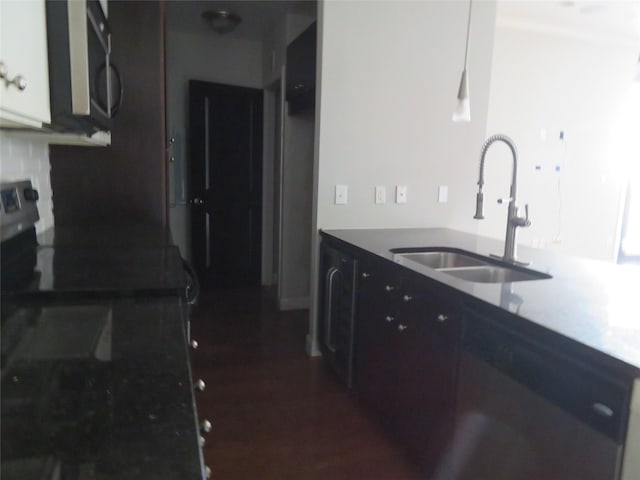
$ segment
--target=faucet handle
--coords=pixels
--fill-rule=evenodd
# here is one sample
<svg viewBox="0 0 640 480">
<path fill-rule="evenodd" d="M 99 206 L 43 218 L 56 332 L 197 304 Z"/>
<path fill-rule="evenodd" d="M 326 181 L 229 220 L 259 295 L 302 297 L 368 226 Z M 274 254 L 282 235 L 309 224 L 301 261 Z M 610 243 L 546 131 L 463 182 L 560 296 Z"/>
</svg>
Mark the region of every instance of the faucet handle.
<svg viewBox="0 0 640 480">
<path fill-rule="evenodd" d="M 529 208 L 528 204 L 525 204 L 525 217 L 519 217 L 517 213 L 516 214 L 515 218 L 513 218 L 513 222 L 516 226 L 523 227 L 527 227 L 531 225 L 531 222 L 529 218 Z"/>
</svg>

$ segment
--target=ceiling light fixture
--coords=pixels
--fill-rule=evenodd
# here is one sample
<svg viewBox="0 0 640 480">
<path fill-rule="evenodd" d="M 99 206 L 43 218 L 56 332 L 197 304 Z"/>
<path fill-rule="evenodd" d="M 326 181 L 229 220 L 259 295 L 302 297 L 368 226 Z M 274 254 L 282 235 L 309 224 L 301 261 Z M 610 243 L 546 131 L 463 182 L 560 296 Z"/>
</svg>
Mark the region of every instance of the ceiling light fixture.
<svg viewBox="0 0 640 480">
<path fill-rule="evenodd" d="M 470 33 L 471 14 L 472 4 L 472 0 L 469 0 L 469 5 L 467 31 L 464 64 L 464 68 L 462 74 L 457 97 L 458 101 L 452 117 L 452 121 L 457 122 L 470 122 L 471 118 L 470 109 L 470 103 L 468 82 L 467 73 L 467 63 Z"/>
<path fill-rule="evenodd" d="M 225 10 L 219 10 L 215 11 L 206 11 L 202 13 L 202 17 L 206 20 L 214 31 L 220 34 L 230 33 L 241 23 L 242 19 L 239 15 Z"/>
</svg>

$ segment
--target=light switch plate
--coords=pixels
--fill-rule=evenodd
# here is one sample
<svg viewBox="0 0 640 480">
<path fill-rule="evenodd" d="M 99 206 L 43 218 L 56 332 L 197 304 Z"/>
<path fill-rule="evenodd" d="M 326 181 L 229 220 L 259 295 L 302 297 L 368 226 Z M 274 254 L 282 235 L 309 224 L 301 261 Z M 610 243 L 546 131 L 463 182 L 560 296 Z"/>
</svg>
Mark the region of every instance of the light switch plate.
<svg viewBox="0 0 640 480">
<path fill-rule="evenodd" d="M 396 185 L 396 203 L 401 204 L 407 203 L 407 186 L 398 185 L 397 187 Z"/>
<path fill-rule="evenodd" d="M 385 186 L 376 186 L 375 189 L 375 204 L 385 204 L 386 200 L 386 190 Z"/>
<path fill-rule="evenodd" d="M 439 187 L 438 192 L 438 202 L 441 203 L 446 203 L 448 200 L 448 186 L 443 185 Z"/>
<path fill-rule="evenodd" d="M 337 184 L 335 187 L 335 201 L 334 199 L 335 204 L 347 204 L 348 185 L 343 185 Z"/>
</svg>

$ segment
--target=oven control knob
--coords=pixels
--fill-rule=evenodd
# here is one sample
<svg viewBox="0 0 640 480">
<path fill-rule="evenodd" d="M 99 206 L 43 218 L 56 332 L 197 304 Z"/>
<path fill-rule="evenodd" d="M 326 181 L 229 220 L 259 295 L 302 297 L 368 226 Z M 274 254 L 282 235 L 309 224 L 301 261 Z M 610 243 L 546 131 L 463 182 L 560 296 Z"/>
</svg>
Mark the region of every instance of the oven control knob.
<svg viewBox="0 0 640 480">
<path fill-rule="evenodd" d="M 205 390 L 206 385 L 204 381 L 202 379 L 198 379 L 195 384 L 195 389 L 201 392 Z"/>
<path fill-rule="evenodd" d="M 199 345 L 198 341 L 194 339 L 193 338 L 190 342 L 190 345 L 193 350 L 197 349 Z"/>
<path fill-rule="evenodd" d="M 208 433 L 210 432 L 212 428 L 212 423 L 208 420 L 206 419 L 201 422 L 200 429 L 202 433 Z"/>
</svg>

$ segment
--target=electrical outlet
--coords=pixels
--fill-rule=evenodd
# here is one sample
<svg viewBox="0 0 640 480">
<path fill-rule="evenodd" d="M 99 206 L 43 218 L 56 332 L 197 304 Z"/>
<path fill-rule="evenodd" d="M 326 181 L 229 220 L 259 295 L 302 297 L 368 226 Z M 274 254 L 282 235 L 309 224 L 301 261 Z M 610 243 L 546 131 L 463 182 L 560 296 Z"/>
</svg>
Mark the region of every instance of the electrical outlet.
<svg viewBox="0 0 640 480">
<path fill-rule="evenodd" d="M 375 189 L 375 204 L 385 204 L 386 202 L 386 190 L 385 186 L 376 186 Z"/>
<path fill-rule="evenodd" d="M 443 185 L 439 187 L 438 192 L 438 202 L 441 203 L 447 203 L 448 199 L 448 186 Z"/>
<path fill-rule="evenodd" d="M 348 185 L 343 185 L 337 184 L 335 187 L 335 196 L 334 203 L 342 205 L 347 204 Z"/>
<path fill-rule="evenodd" d="M 400 204 L 404 204 L 407 203 L 407 186 L 403 186 L 400 185 L 396 186 L 396 203 Z"/>
</svg>

